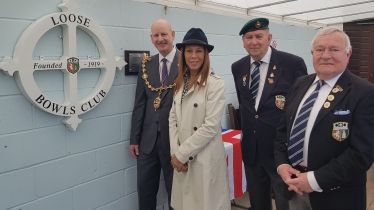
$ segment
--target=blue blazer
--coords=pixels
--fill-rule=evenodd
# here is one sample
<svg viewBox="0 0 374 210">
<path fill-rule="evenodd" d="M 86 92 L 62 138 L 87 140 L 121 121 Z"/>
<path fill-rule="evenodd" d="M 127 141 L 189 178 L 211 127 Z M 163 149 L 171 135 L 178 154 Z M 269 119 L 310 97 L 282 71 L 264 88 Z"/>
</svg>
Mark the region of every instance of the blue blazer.
<svg viewBox="0 0 374 210">
<path fill-rule="evenodd" d="M 309 194 L 310 201 L 313 209 L 320 210 L 329 210 L 333 209 L 346 210 L 366 210 L 366 171 L 372 166 L 374 159 L 374 85 L 363 79 L 351 73 L 346 69 L 335 84 L 340 86 L 343 91 L 335 93 L 332 92 L 328 95 L 334 95 L 334 100 L 330 101 L 330 106 L 327 108 L 322 107 L 318 114 L 310 135 L 308 150 L 308 171 L 313 171 L 317 182 L 324 192 L 313 192 Z M 299 105 L 306 92 L 314 80 L 316 75 L 312 74 L 298 79 L 290 90 L 286 104 L 285 112 L 277 131 L 277 137 L 275 141 L 275 158 L 276 166 L 283 164 L 289 164 L 289 160 L 287 154 L 287 146 L 293 122 Z M 333 138 L 334 124 L 338 122 L 344 122 L 348 124 L 348 137 L 342 141 L 337 140 Z M 293 192 L 284 190 L 284 196 L 289 199 L 293 196 Z M 288 189 L 285 184 L 284 189 Z"/>
<path fill-rule="evenodd" d="M 232 64 L 232 73 L 234 78 L 239 104 L 241 118 L 242 140 L 241 144 L 243 161 L 247 166 L 252 166 L 255 160 L 256 153 L 259 152 L 260 161 L 267 169 L 275 170 L 274 155 L 274 140 L 276 136 L 276 127 L 280 121 L 282 110 L 276 106 L 276 95 L 284 96 L 288 102 L 288 100 L 286 96 L 291 86 L 297 78 L 307 74 L 307 68 L 302 58 L 288 53 L 276 50 L 273 47 L 264 87 L 260 100 L 257 111 L 255 110 L 254 105 L 249 88 L 250 84 L 250 57 L 249 55 L 239 60 Z M 268 79 L 272 73 L 274 76 L 272 85 Z M 247 74 L 246 85 L 243 84 L 243 77 Z"/>
</svg>

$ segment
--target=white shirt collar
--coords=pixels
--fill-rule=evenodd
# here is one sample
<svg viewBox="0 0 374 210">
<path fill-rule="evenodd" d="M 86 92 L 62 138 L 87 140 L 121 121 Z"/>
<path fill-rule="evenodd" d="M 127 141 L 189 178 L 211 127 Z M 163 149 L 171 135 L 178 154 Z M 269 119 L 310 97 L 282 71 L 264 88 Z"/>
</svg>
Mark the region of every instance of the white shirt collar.
<svg viewBox="0 0 374 210">
<path fill-rule="evenodd" d="M 176 50 L 175 46 L 173 46 L 173 48 L 171 52 L 165 57 L 170 63 L 172 63 L 175 56 Z M 159 62 L 162 62 L 163 57 L 164 58 L 160 53 L 159 55 Z"/>
<path fill-rule="evenodd" d="M 269 45 L 267 52 L 263 58 L 260 60 L 264 63 L 265 63 L 269 64 L 270 62 L 271 55 L 272 51 L 271 47 Z M 251 56 L 251 63 L 252 65 L 254 61 L 255 63 L 255 61 Z"/>
<path fill-rule="evenodd" d="M 331 88 L 335 85 L 337 81 L 340 77 L 344 71 L 343 72 L 332 78 L 328 80 L 324 80 L 326 84 L 328 84 L 330 87 Z M 319 80 L 320 80 L 317 74 L 316 77 L 313 83 L 314 84 Z"/>
</svg>

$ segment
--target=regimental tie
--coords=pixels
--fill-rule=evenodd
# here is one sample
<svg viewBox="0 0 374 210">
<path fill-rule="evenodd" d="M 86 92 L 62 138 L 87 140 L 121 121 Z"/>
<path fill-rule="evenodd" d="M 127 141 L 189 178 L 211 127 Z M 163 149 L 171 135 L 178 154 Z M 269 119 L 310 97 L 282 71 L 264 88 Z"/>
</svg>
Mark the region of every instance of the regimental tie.
<svg viewBox="0 0 374 210">
<path fill-rule="evenodd" d="M 262 63 L 262 61 L 256 61 L 252 63 L 255 64 L 255 68 L 252 73 L 251 76 L 251 81 L 250 90 L 252 98 L 254 104 L 255 106 L 256 100 L 256 99 L 258 91 L 260 78 L 260 72 L 259 68 Z"/>
<path fill-rule="evenodd" d="M 300 110 L 295 120 L 294 125 L 292 129 L 288 146 L 288 156 L 291 163 L 294 167 L 300 164 L 303 160 L 303 152 L 306 129 L 308 121 L 311 111 L 319 93 L 320 88 L 326 83 L 322 80 L 318 80 L 317 86 L 313 92 L 309 96 L 305 101 Z"/>
</svg>

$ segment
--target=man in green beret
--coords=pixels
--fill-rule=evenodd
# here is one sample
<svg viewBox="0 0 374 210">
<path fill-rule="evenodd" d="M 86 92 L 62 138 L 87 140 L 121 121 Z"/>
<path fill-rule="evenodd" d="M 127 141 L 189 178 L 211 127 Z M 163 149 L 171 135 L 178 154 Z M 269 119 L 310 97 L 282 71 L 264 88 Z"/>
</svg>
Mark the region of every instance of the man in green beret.
<svg viewBox="0 0 374 210">
<path fill-rule="evenodd" d="M 288 53 L 277 50 L 270 46 L 272 35 L 269 30 L 269 20 L 265 18 L 257 18 L 247 22 L 239 32 L 242 37 L 243 45 L 249 54 L 232 64 L 232 73 L 234 78 L 240 110 L 241 121 L 242 139 L 241 145 L 251 206 L 251 210 L 271 210 L 271 188 L 273 188 L 273 193 L 277 210 L 289 210 L 288 201 L 283 196 L 283 182 L 276 169 L 274 158 L 274 140 L 276 137 L 276 128 L 280 120 L 288 92 L 291 86 L 297 78 L 307 74 L 307 68 L 302 58 Z"/>
</svg>

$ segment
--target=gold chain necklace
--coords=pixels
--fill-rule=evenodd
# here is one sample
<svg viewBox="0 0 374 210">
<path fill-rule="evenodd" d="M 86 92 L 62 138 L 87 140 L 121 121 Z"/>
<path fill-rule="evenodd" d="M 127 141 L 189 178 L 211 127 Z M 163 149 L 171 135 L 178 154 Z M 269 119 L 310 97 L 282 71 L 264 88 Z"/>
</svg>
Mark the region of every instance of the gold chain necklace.
<svg viewBox="0 0 374 210">
<path fill-rule="evenodd" d="M 169 89 L 170 89 L 176 86 L 176 84 L 174 83 L 168 86 L 162 86 L 162 83 L 161 86 L 159 88 L 155 88 L 151 86 L 148 80 L 148 76 L 146 73 L 146 62 L 151 61 L 151 57 L 147 56 L 147 55 L 145 52 L 143 57 L 142 64 L 142 71 L 143 73 L 142 78 L 144 79 L 145 83 L 150 90 L 154 91 L 159 93 L 158 97 L 156 97 L 154 101 L 154 105 L 155 111 L 160 107 L 161 101 L 161 95 L 162 91 Z"/>
</svg>

